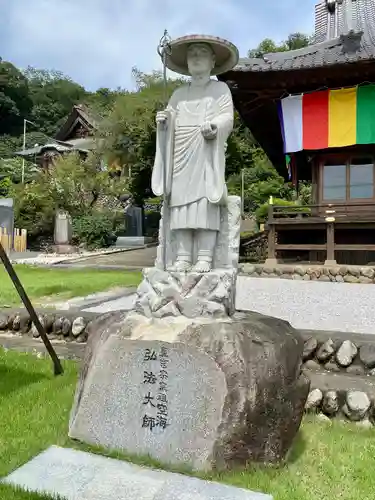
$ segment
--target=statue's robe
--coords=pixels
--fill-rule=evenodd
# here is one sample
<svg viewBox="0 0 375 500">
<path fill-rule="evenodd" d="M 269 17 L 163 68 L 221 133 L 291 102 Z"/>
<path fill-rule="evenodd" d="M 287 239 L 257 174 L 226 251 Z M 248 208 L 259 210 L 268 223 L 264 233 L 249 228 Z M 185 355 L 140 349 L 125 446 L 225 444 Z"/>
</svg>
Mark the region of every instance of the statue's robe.
<svg viewBox="0 0 375 500">
<path fill-rule="evenodd" d="M 169 197 L 170 221 L 170 229 L 208 229 L 218 231 L 220 226 L 220 205 L 227 203 L 227 190 L 225 182 L 225 161 L 226 141 L 233 128 L 233 103 L 229 88 L 225 83 L 211 80 L 202 90 L 202 95 L 197 98 L 197 88 L 194 89 L 194 98 L 191 97 L 190 85 L 185 85 L 177 89 L 172 96 L 167 108 L 168 118 L 167 127 L 164 132 L 158 131 L 156 155 L 152 176 L 152 189 L 155 195 L 160 196 L 164 194 L 163 183 L 163 169 L 166 168 L 166 193 Z M 208 140 L 203 137 L 201 127 L 205 122 L 209 122 L 217 127 L 216 138 Z"/>
</svg>

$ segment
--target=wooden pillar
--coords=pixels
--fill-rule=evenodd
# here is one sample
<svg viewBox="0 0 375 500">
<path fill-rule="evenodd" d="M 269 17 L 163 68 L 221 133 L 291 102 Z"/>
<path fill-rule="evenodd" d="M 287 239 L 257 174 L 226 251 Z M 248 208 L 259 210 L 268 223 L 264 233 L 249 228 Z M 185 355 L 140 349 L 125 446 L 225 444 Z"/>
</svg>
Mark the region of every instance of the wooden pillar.
<svg viewBox="0 0 375 500">
<path fill-rule="evenodd" d="M 272 259 L 276 259 L 276 234 L 275 227 L 273 224 L 269 226 L 268 241 L 268 260 Z"/>
<path fill-rule="evenodd" d="M 265 263 L 267 265 L 277 265 L 276 252 L 276 228 L 274 222 L 275 222 L 274 218 L 272 198 L 270 198 L 268 209 L 268 219 L 267 223 L 268 229 L 268 248 L 267 259 Z"/>
<path fill-rule="evenodd" d="M 337 263 L 335 259 L 335 253 L 334 249 L 335 245 L 334 228 L 334 223 L 330 222 L 329 221 L 326 225 L 326 230 L 327 252 L 325 264 L 326 265 L 336 265 Z"/>
</svg>

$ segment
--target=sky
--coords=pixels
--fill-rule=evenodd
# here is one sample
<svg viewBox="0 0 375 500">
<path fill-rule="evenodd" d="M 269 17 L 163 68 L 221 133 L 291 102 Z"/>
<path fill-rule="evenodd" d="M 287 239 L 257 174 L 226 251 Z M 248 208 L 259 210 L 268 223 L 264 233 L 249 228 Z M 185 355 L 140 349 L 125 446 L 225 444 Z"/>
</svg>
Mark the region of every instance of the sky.
<svg viewBox="0 0 375 500">
<path fill-rule="evenodd" d="M 289 34 L 298 31 L 312 35 L 314 27 L 314 7 L 316 0 L 96 0 L 0 0 L 0 56 L 21 68 L 32 67 L 59 70 L 91 91 L 100 87 L 117 88 L 134 88 L 131 71 L 134 66 L 144 72 L 160 69 L 161 63 L 156 48 L 165 28 L 173 38 L 193 33 L 213 35 L 228 39 L 239 48 L 240 56 L 244 57 L 249 49 L 255 47 L 265 38 L 271 38 L 278 42 L 284 40 Z"/>
</svg>

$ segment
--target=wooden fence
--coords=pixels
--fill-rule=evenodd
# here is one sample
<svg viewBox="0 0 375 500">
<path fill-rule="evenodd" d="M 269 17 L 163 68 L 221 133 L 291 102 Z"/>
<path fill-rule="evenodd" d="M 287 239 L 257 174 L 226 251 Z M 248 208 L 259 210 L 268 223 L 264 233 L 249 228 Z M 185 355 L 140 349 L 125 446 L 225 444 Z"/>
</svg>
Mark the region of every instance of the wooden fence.
<svg viewBox="0 0 375 500">
<path fill-rule="evenodd" d="M 15 228 L 13 235 L 13 245 L 12 242 L 12 237 L 8 232 L 6 228 L 0 227 L 0 241 L 5 251 L 8 252 L 12 250 L 16 252 L 25 252 L 27 248 L 27 230 L 23 229 L 19 229 Z"/>
</svg>

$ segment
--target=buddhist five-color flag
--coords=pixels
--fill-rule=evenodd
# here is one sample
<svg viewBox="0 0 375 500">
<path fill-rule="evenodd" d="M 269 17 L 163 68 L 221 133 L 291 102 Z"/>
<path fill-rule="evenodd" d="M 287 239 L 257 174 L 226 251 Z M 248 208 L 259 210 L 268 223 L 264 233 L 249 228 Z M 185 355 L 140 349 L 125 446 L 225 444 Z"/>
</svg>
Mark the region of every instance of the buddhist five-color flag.
<svg viewBox="0 0 375 500">
<path fill-rule="evenodd" d="M 279 114 L 284 142 L 285 153 L 289 153 L 304 150 L 312 150 L 350 146 L 358 144 L 375 144 L 375 84 L 363 86 L 336 90 L 319 91 L 307 94 L 292 96 L 282 99 L 279 103 Z"/>
</svg>

